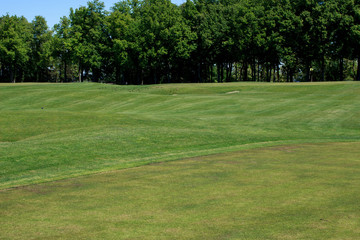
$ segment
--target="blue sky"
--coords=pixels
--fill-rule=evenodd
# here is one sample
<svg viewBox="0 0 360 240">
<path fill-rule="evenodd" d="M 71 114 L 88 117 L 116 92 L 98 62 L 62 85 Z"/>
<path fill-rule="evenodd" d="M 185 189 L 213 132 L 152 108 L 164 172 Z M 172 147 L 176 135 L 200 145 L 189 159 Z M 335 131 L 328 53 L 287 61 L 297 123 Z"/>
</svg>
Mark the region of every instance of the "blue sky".
<svg viewBox="0 0 360 240">
<path fill-rule="evenodd" d="M 54 24 L 59 23 L 60 17 L 69 15 L 69 11 L 71 7 L 76 8 L 82 6 L 86 6 L 88 0 L 0 0 L 0 16 L 8 14 L 10 15 L 25 16 L 30 23 L 33 20 L 35 16 L 40 15 L 44 17 L 47 21 L 50 28 L 52 28 Z M 114 5 L 114 4 L 120 0 L 102 0 L 105 4 L 107 10 Z M 185 2 L 185 0 L 172 0 L 173 3 L 178 4 Z"/>
</svg>

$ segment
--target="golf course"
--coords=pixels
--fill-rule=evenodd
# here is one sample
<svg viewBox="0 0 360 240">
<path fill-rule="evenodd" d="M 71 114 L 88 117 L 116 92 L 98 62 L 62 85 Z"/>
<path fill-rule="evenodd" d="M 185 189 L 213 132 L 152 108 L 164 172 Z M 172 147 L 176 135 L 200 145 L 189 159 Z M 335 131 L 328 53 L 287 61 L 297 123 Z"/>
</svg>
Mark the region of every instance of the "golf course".
<svg viewBox="0 0 360 240">
<path fill-rule="evenodd" d="M 239 82 L 235 83 L 170 84 L 127 86 L 96 83 L 20 83 L 14 84 L 0 83 L 0 239 L 252 239 L 360 239 L 360 81 L 343 82 L 273 83 Z"/>
</svg>

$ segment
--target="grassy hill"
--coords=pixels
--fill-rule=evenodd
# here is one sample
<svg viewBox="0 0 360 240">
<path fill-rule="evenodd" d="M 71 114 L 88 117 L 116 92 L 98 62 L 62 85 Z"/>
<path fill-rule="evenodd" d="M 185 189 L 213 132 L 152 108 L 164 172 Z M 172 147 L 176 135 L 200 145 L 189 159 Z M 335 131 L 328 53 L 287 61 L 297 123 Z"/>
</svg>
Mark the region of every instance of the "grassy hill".
<svg viewBox="0 0 360 240">
<path fill-rule="evenodd" d="M 336 83 L 262 84 L 254 83 L 154 85 L 155 86 L 118 86 L 99 84 L 0 84 L 0 239 L 356 239 L 360 233 L 360 210 L 359 206 L 360 184 L 360 83 L 354 82 Z"/>
<path fill-rule="evenodd" d="M 238 83 L 224 84 L 192 84 L 141 86 L 116 86 L 100 84 L 38 84 L 0 85 L 0 188 L 5 188 L 103 171 L 143 165 L 149 163 L 264 146 L 294 143 L 356 141 L 360 140 L 360 84 L 355 82 L 339 83 L 275 84 Z"/>
</svg>

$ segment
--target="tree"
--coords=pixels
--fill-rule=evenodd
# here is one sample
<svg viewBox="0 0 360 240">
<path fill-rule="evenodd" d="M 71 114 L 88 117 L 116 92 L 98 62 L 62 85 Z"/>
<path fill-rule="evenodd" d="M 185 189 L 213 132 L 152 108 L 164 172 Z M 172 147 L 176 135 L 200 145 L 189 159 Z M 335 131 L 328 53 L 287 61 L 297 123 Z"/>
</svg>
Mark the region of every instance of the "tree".
<svg viewBox="0 0 360 240">
<path fill-rule="evenodd" d="M 69 81 L 68 75 L 78 71 L 79 80 L 108 81 L 120 84 L 144 84 L 178 82 L 269 81 L 291 81 L 298 79 L 305 81 L 360 79 L 360 0 L 293 0 L 188 0 L 179 7 L 168 0 L 121 0 L 114 5 L 110 13 L 105 10 L 104 2 L 93 0 L 86 5 L 75 10 L 71 8 L 69 17 L 63 17 L 54 28 L 54 35 L 48 28 L 44 17 L 38 16 L 29 24 L 25 18 L 7 15 L 0 18 L 0 80 L 15 81 L 20 78 L 24 81 L 46 81 L 49 73 L 58 76 L 64 81 Z"/>
<path fill-rule="evenodd" d="M 351 29 L 351 46 L 353 46 L 353 50 L 352 55 L 354 59 L 357 59 L 357 67 L 356 80 L 359 81 L 360 81 L 360 0 L 359 2 L 358 0 L 354 2 L 354 24 Z"/>
<path fill-rule="evenodd" d="M 29 59 L 30 44 L 31 38 L 31 26 L 25 18 L 21 17 L 6 15 L 0 18 L 0 60 L 3 71 L 9 73 L 8 79 L 12 82 L 16 82 L 19 74 L 24 79 L 24 68 L 26 63 Z"/>
<path fill-rule="evenodd" d="M 131 57 L 129 55 L 133 46 L 133 42 L 131 40 L 131 36 L 129 28 L 134 24 L 134 20 L 131 14 L 132 10 L 131 3 L 127 1 L 123 1 L 116 4 L 112 9 L 112 11 L 108 18 L 109 26 L 109 30 L 111 38 L 110 49 L 111 47 L 111 55 L 113 66 L 114 71 L 115 69 L 115 80 L 117 84 L 125 84 L 125 74 L 130 71 L 131 71 L 132 67 Z"/>
<path fill-rule="evenodd" d="M 351 54 L 351 33 L 352 33 L 351 29 L 354 24 L 354 19 L 351 12 L 354 10 L 353 1 L 349 0 L 345 0 L 337 1 L 333 0 L 328 2 L 332 14 L 329 20 L 330 42 L 330 55 L 334 60 L 339 62 L 338 79 L 343 82 L 344 78 L 344 58 L 349 58 Z"/>
<path fill-rule="evenodd" d="M 260 64 L 264 65 L 266 62 L 266 56 L 265 58 L 266 51 L 265 47 L 266 41 L 266 34 L 265 30 L 262 26 L 265 16 L 265 11 L 264 7 L 260 4 L 250 4 L 247 3 L 243 4 L 237 4 L 236 7 L 235 29 L 235 33 L 234 37 L 236 45 L 239 58 L 236 60 L 242 62 L 242 68 L 241 72 L 243 81 L 248 81 L 248 77 L 249 63 L 252 70 L 252 79 L 255 80 L 260 78 L 256 72 L 256 61 L 258 64 L 258 70 L 259 72 Z"/>
<path fill-rule="evenodd" d="M 55 25 L 54 27 L 55 33 L 53 41 L 53 52 L 55 56 L 53 56 L 58 58 L 63 68 L 63 71 L 64 75 L 63 81 L 67 82 L 68 80 L 67 74 L 68 70 L 68 66 L 71 64 L 74 57 L 73 54 L 74 54 L 73 49 L 74 48 L 73 43 L 72 35 L 70 25 L 70 19 L 65 16 L 61 18 L 60 23 Z"/>
<path fill-rule="evenodd" d="M 83 74 L 85 71 L 85 78 L 88 78 L 90 70 L 92 73 L 92 80 L 98 81 L 101 75 L 101 69 L 103 62 L 104 54 L 107 50 L 107 46 L 108 36 L 105 21 L 107 13 L 104 9 L 105 9 L 104 3 L 97 0 L 89 2 L 87 7 L 81 7 L 74 10 L 70 8 L 71 31 L 72 39 L 72 48 L 74 52 L 74 58 L 77 60 L 79 69 L 79 81 L 82 82 L 84 78 Z"/>
<path fill-rule="evenodd" d="M 36 16 L 32 23 L 31 22 L 32 27 L 31 54 L 31 69 L 35 74 L 35 78 L 36 82 L 39 82 L 47 73 L 49 65 L 50 65 L 52 32 L 48 28 L 45 18 L 41 16 Z"/>
<path fill-rule="evenodd" d="M 281 60 L 283 64 L 283 71 L 286 75 L 286 81 L 290 82 L 294 82 L 294 75 L 298 72 L 299 66 L 299 58 L 297 57 L 297 53 L 298 45 L 296 40 L 300 33 L 301 29 L 301 25 L 302 25 L 300 16 L 296 15 L 296 12 L 292 4 L 289 0 L 284 0 L 279 3 L 281 6 L 281 16 L 279 24 L 279 31 L 283 39 L 281 46 Z"/>
<path fill-rule="evenodd" d="M 190 56 L 195 47 L 194 42 L 196 37 L 185 23 L 180 11 L 170 0 L 146 0 L 141 2 L 140 15 L 141 17 L 138 22 L 136 35 L 137 35 L 136 43 L 139 53 L 139 59 L 140 67 L 143 69 L 145 77 L 145 82 L 150 83 L 169 82 L 171 78 L 170 76 L 173 69 L 177 62 L 187 60 Z"/>
</svg>

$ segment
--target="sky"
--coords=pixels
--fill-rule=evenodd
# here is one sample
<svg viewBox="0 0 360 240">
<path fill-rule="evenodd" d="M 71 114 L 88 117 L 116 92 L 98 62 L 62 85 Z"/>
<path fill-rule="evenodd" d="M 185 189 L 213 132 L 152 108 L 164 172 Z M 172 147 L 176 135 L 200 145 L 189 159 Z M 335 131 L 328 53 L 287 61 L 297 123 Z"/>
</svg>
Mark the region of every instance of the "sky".
<svg viewBox="0 0 360 240">
<path fill-rule="evenodd" d="M 75 9 L 87 5 L 88 0 L 0 0 L 0 17 L 7 14 L 12 15 L 23 16 L 30 22 L 38 15 L 45 17 L 47 21 L 49 27 L 52 28 L 55 24 L 59 23 L 61 17 L 65 16 L 69 16 L 70 10 L 71 7 Z M 105 4 L 107 11 L 115 4 L 113 3 L 119 2 L 119 0 L 102 0 Z M 172 2 L 176 4 L 181 4 L 187 0 L 172 0 Z"/>
</svg>

